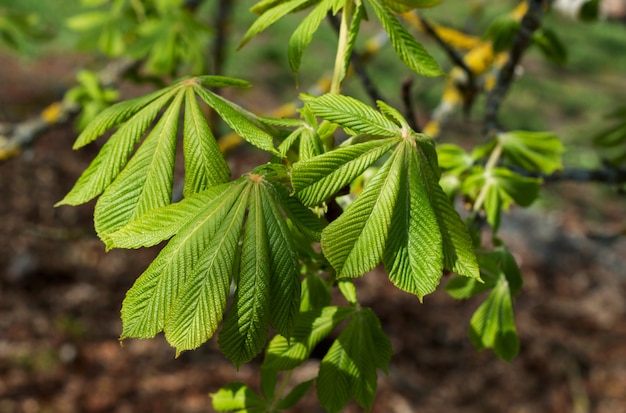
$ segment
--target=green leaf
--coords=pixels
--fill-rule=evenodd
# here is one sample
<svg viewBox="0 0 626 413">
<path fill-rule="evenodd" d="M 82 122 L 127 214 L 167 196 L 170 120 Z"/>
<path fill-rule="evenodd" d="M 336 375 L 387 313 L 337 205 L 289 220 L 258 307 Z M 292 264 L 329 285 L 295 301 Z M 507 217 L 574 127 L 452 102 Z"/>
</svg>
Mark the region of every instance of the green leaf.
<svg viewBox="0 0 626 413">
<path fill-rule="evenodd" d="M 471 156 L 461 148 L 459 146 L 452 144 L 443 144 L 436 147 L 439 166 L 443 171 L 448 171 L 452 174 L 460 174 L 470 168 L 473 164 L 473 160 Z"/>
<path fill-rule="evenodd" d="M 376 369 L 386 369 L 391 357 L 391 343 L 380 327 L 380 322 L 374 313 L 368 308 L 364 308 L 353 317 L 326 354 L 322 361 L 317 382 L 317 394 L 321 405 L 330 412 L 339 412 L 352 396 L 363 407 L 369 410 L 373 402 L 377 385 L 377 378 Z"/>
<path fill-rule="evenodd" d="M 264 398 L 269 401 L 273 399 L 275 393 L 278 375 L 278 371 L 273 369 L 261 368 L 260 370 L 260 374 L 261 390 Z"/>
<path fill-rule="evenodd" d="M 418 8 L 427 8 L 432 7 L 440 3 L 442 0 L 383 0 L 391 9 L 398 13 L 402 13 Z"/>
<path fill-rule="evenodd" d="M 342 215 L 330 224 L 322 233 L 322 249 L 326 257 L 337 272 L 337 277 L 357 277 L 372 269 L 381 261 L 387 240 L 395 203 L 398 194 L 402 170 L 402 156 L 394 153 L 386 162 L 353 203 L 349 205 Z"/>
<path fill-rule="evenodd" d="M 221 222 L 210 222 L 216 230 L 212 238 L 205 243 L 205 249 L 201 251 L 190 266 L 184 268 L 184 282 L 163 328 L 167 341 L 179 352 L 197 348 L 213 336 L 223 315 L 235 263 L 242 225 L 244 220 L 248 195 L 250 188 L 249 185 L 236 203 Z M 233 362 L 237 364 L 245 355 L 251 352 L 254 345 L 259 345 L 254 340 L 262 336 L 262 331 L 258 333 L 246 330 L 240 331 L 246 347 L 241 349 L 241 354 L 231 354 L 228 347 L 220 342 L 222 350 L 233 358 Z M 254 267 L 245 267 L 250 262 L 248 258 L 242 266 L 239 282 L 246 286 L 256 281 L 262 282 L 262 275 L 256 273 Z M 237 297 L 233 312 L 244 308 L 248 309 L 257 302 L 250 302 L 245 295 L 240 301 Z M 246 326 L 261 321 L 253 314 L 239 314 Z M 249 247 L 244 246 L 244 255 L 252 253 Z M 250 231 L 246 227 L 246 236 L 253 236 L 248 235 Z M 259 286 L 259 292 L 261 295 L 263 286 Z M 219 336 L 224 336 L 226 332 L 222 331 Z M 226 324 L 224 329 L 232 328 Z M 254 312 L 255 308 L 248 310 Z"/>
<path fill-rule="evenodd" d="M 210 190 L 189 197 L 189 202 L 202 208 L 195 213 L 195 219 L 186 222 L 134 284 L 127 293 L 122 306 L 122 314 L 123 330 L 121 338 L 150 338 L 162 331 L 174 307 L 179 302 L 179 294 L 189 279 L 194 279 L 198 283 L 202 282 L 216 284 L 203 298 L 211 300 L 212 311 L 209 327 L 214 331 L 222 317 L 230 284 L 230 273 L 228 269 L 233 267 L 233 263 L 225 263 L 218 272 L 212 272 L 209 267 L 212 248 L 220 247 L 216 242 L 229 235 L 221 230 L 222 224 L 232 217 L 240 208 L 232 207 L 238 202 L 245 202 L 248 193 L 244 191 L 244 181 L 240 180 L 230 184 L 223 193 Z M 236 242 L 232 251 L 226 249 L 222 258 L 234 260 Z M 168 208 L 182 208 L 178 204 Z"/>
<path fill-rule="evenodd" d="M 488 222 L 496 232 L 499 227 L 501 211 L 508 210 L 514 202 L 521 206 L 528 206 L 535 200 L 538 195 L 541 181 L 535 178 L 524 177 L 511 171 L 507 168 L 497 167 L 487 172 L 481 167 L 475 167 L 469 176 L 465 179 L 462 189 L 463 193 L 474 198 L 482 191 L 486 191 L 485 202 L 484 207 L 487 214 Z"/>
<path fill-rule="evenodd" d="M 164 240 L 171 238 L 187 223 L 194 220 L 203 207 L 207 200 L 217 199 L 225 195 L 232 190 L 232 185 L 228 183 L 210 188 L 200 196 L 190 196 L 177 203 L 154 209 L 150 211 L 116 231 L 108 234 L 104 234 L 102 239 L 108 249 L 115 248 L 136 248 L 153 246 Z"/>
<path fill-rule="evenodd" d="M 169 204 L 171 200 L 179 114 L 184 94 L 181 90 L 177 95 L 172 103 L 126 166 L 111 185 L 107 187 L 95 206 L 94 219 L 95 227 L 99 236 L 116 231 L 131 221 L 139 217 L 147 211 Z"/>
<path fill-rule="evenodd" d="M 264 11 L 262 15 L 259 16 L 245 34 L 239 46 L 239 48 L 243 47 L 247 42 L 283 17 L 309 1 L 310 0 L 288 0 Z"/>
<path fill-rule="evenodd" d="M 501 277 L 493 290 L 486 300 L 481 305 L 474 314 L 470 322 L 470 337 L 474 345 L 477 349 L 492 348 L 495 354 L 499 357 L 508 361 L 512 360 L 519 351 L 520 344 L 515 325 L 514 318 L 511 295 L 508 282 L 505 277 Z"/>
<path fill-rule="evenodd" d="M 295 321 L 299 311 L 301 290 L 299 264 L 296 253 L 296 248 L 288 226 L 276 204 L 281 201 L 271 197 L 272 193 L 267 189 L 273 185 L 269 184 L 264 187 L 262 194 L 263 210 L 267 235 L 269 242 L 270 284 L 270 323 L 281 335 L 288 336 L 291 332 L 295 325 Z"/>
<path fill-rule="evenodd" d="M 328 12 L 332 7 L 336 0 L 322 0 L 302 21 L 290 38 L 288 51 L 289 63 L 292 71 L 295 73 L 299 70 L 303 53 L 312 40 L 313 35 L 317 30 L 322 21 L 326 18 Z"/>
<path fill-rule="evenodd" d="M 280 335 L 275 336 L 269 344 L 263 364 L 265 368 L 281 370 L 291 370 L 306 361 L 314 347 L 354 311 L 351 308 L 331 306 L 300 313 L 293 332 L 288 339 Z"/>
<path fill-rule="evenodd" d="M 548 132 L 513 131 L 499 134 L 498 139 L 502 145 L 504 154 L 507 160 L 529 171 L 538 171 L 549 174 L 562 168 L 561 154 L 564 150 L 563 146 L 555 134 Z"/>
<path fill-rule="evenodd" d="M 56 206 L 63 205 L 78 205 L 89 201 L 102 193 L 118 175 L 122 169 L 128 162 L 128 158 L 136 144 L 151 124 L 159 112 L 170 100 L 177 90 L 170 88 L 169 93 L 165 93 L 157 98 L 138 100 L 132 104 L 124 105 L 126 102 L 115 105 L 104 111 L 89 125 L 96 125 L 102 121 L 102 128 L 88 126 L 79 137 L 74 147 L 79 147 L 96 139 L 98 134 L 102 133 L 117 123 L 126 119 L 133 113 L 135 114 L 115 132 L 104 145 L 90 165 L 82 174 L 72 189 Z M 138 112 L 138 108 L 144 103 L 148 104 Z M 114 108 L 121 109 L 119 113 L 113 110 Z"/>
<path fill-rule="evenodd" d="M 305 312 L 329 306 L 331 302 L 331 295 L 329 287 L 321 277 L 317 275 L 308 275 L 302 282 L 302 290 L 300 305 L 300 312 Z"/>
<path fill-rule="evenodd" d="M 214 393 L 210 394 L 212 401 L 212 406 L 216 411 L 225 412 L 233 411 L 239 413 L 260 413 L 266 411 L 266 402 L 255 392 L 246 385 L 239 382 L 234 382 L 226 385 Z"/>
<path fill-rule="evenodd" d="M 588 0 L 580 7 L 578 16 L 581 21 L 588 22 L 592 22 L 598 20 L 599 13 L 600 9 L 600 0 Z"/>
<path fill-rule="evenodd" d="M 348 133 L 352 135 L 364 134 L 371 135 L 388 137 L 400 135 L 400 129 L 395 123 L 389 120 L 379 112 L 356 99 L 351 97 L 331 93 L 316 97 L 301 94 L 300 98 L 314 111 L 315 115 L 338 125 Z"/>
<path fill-rule="evenodd" d="M 426 186 L 432 208 L 435 213 L 439 230 L 441 234 L 444 259 L 443 263 L 444 268 L 457 274 L 478 279 L 480 278 L 472 241 L 462 220 L 450 201 L 439 185 L 439 172 L 436 159 L 436 152 L 433 146 L 432 138 L 424 139 L 425 134 L 416 140 L 418 150 L 414 152 L 420 166 L 421 178 Z"/>
<path fill-rule="evenodd" d="M 207 90 L 199 87 L 194 87 L 195 91 L 208 105 L 212 107 L 229 126 L 240 136 L 253 145 L 261 149 L 276 155 L 280 155 L 278 151 L 274 148 L 273 137 L 267 131 L 263 129 L 262 123 L 256 116 L 235 104 L 226 100 Z"/>
<path fill-rule="evenodd" d="M 509 15 L 504 15 L 495 19 L 486 30 L 484 37 L 491 40 L 493 44 L 493 48 L 494 52 L 501 52 L 510 49 L 513 43 L 513 40 L 520 28 L 520 21 Z"/>
<path fill-rule="evenodd" d="M 258 185 L 253 185 L 249 203 L 249 210 L 244 232 L 239 275 L 233 303 L 227 316 L 219 336 L 219 345 L 224 354 L 238 367 L 242 364 L 249 361 L 261 351 L 267 340 L 268 334 L 270 295 L 270 279 L 269 242 L 267 236 L 263 214 L 263 203 L 261 191 Z"/>
<path fill-rule="evenodd" d="M 407 67 L 418 74 L 426 76 L 441 76 L 443 72 L 437 63 L 427 51 L 411 35 L 402 25 L 386 5 L 379 0 L 368 0 L 374 10 L 383 27 L 388 34 L 391 42 L 397 54 Z"/>
<path fill-rule="evenodd" d="M 561 41 L 555 32 L 547 28 L 542 27 L 532 33 L 532 40 L 540 49 L 546 58 L 556 64 L 564 64 L 567 60 L 567 50 L 565 46 Z"/>
<path fill-rule="evenodd" d="M 306 394 L 308 392 L 315 380 L 316 379 L 311 379 L 296 385 L 278 404 L 276 408 L 280 410 L 289 409 L 296 405 Z"/>
<path fill-rule="evenodd" d="M 183 193 L 185 197 L 216 185 L 229 181 L 231 175 L 230 170 L 204 117 L 196 100 L 193 90 L 189 88 L 186 93 L 184 124 L 184 142 L 183 146 L 185 165 L 185 180 Z"/>
<path fill-rule="evenodd" d="M 386 246 L 383 257 L 383 262 L 390 279 L 398 288 L 417 295 L 421 297 L 433 291 L 438 284 L 442 273 L 443 264 L 442 237 L 437 227 L 437 220 L 424 185 L 419 167 L 417 158 L 407 143 L 398 147 L 400 157 L 403 161 L 403 168 L 406 172 L 400 178 L 398 193 L 398 198 L 395 205 L 389 233 L 389 241 Z"/>
<path fill-rule="evenodd" d="M 316 157 L 294 163 L 292 171 L 292 184 L 297 196 L 305 205 L 314 206 L 324 201 L 358 176 L 400 141 L 394 138 L 379 140 L 366 142 L 336 149 Z"/>
<path fill-rule="evenodd" d="M 302 204 L 298 198 L 291 195 L 287 187 L 281 183 L 275 182 L 270 179 L 266 179 L 266 188 L 272 193 L 272 197 L 276 200 L 289 220 L 295 225 L 297 229 L 305 235 L 310 241 L 319 242 L 321 237 L 321 233 L 325 223 L 308 208 Z"/>
</svg>

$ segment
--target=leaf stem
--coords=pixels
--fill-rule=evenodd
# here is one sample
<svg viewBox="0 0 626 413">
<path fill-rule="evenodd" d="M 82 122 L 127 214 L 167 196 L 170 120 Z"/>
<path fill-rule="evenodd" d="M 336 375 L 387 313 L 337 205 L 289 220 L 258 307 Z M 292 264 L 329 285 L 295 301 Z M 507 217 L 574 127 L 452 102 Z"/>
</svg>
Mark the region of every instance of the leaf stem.
<svg viewBox="0 0 626 413">
<path fill-rule="evenodd" d="M 489 159 L 485 165 L 484 174 L 489 176 L 491 171 L 496 165 L 500 158 L 502 154 L 503 147 L 500 141 L 498 140 L 496 145 L 490 155 Z M 478 213 L 482 207 L 484 203 L 486 196 L 490 186 L 490 183 L 488 182 L 488 178 L 478 195 L 472 209 L 474 215 Z"/>
<path fill-rule="evenodd" d="M 332 80 L 330 89 L 330 93 L 340 93 L 341 87 L 341 83 L 345 77 L 345 67 L 346 55 L 348 51 L 348 46 L 350 34 L 349 32 L 352 19 L 354 15 L 354 4 L 353 0 L 346 0 L 342 12 L 341 24 L 339 29 L 338 44 Z"/>
<path fill-rule="evenodd" d="M 282 395 L 284 391 L 290 380 L 294 370 L 287 370 L 282 378 L 280 383 L 274 394 L 272 402 L 268 410 L 273 412 L 275 408 L 276 410 L 276 405 L 282 401 Z"/>
</svg>

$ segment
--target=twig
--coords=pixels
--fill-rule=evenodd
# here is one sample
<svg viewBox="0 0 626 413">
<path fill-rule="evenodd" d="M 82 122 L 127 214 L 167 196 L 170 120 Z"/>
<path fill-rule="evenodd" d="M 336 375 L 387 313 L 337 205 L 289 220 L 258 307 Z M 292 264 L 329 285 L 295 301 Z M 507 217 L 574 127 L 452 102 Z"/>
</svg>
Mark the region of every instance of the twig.
<svg viewBox="0 0 626 413">
<path fill-rule="evenodd" d="M 360 54 L 353 50 L 353 51 L 350 57 L 352 68 L 359 78 L 366 92 L 374 104 L 379 100 L 384 101 L 386 100 L 384 99 L 377 89 L 374 83 L 367 73 Z M 340 23 L 337 17 L 329 13 L 328 18 L 333 28 L 339 33 Z"/>
<path fill-rule="evenodd" d="M 213 45 L 213 71 L 215 75 L 221 74 L 223 67 L 223 63 L 225 59 L 225 53 L 228 37 L 229 27 L 231 19 L 232 13 L 234 9 L 235 0 L 220 0 L 217 5 L 217 10 L 215 17 L 214 26 L 216 29 L 215 39 Z"/>
<path fill-rule="evenodd" d="M 402 86 L 402 99 L 405 109 L 405 117 L 411 128 L 416 132 L 420 133 L 421 129 L 418 124 L 414 108 L 413 101 L 411 97 L 411 90 L 413 83 L 413 79 L 409 77 L 403 81 Z"/>
<path fill-rule="evenodd" d="M 517 173 L 524 176 L 529 177 L 541 178 L 546 182 L 563 182 L 567 181 L 582 182 L 594 182 L 603 183 L 611 185 L 617 185 L 626 184 L 626 168 L 614 167 L 610 165 L 606 165 L 600 168 L 594 169 L 574 168 L 570 168 L 550 174 L 546 174 L 528 171 L 511 165 L 507 165 L 508 168 Z"/>
<path fill-rule="evenodd" d="M 540 27 L 543 14 L 543 7 L 546 0 L 527 0 L 528 8 L 520 23 L 520 28 L 513 41 L 508 60 L 499 72 L 495 86 L 487 96 L 484 121 L 485 135 L 490 137 L 496 133 L 498 128 L 498 112 L 502 102 L 511 85 L 514 78 L 515 69 L 522 57 L 526 49 L 530 46 L 532 33 Z"/>
<path fill-rule="evenodd" d="M 425 32 L 433 38 L 442 48 L 446 53 L 451 61 L 457 66 L 461 68 L 465 73 L 467 77 L 467 83 L 472 89 L 476 89 L 474 73 L 472 71 L 467 65 L 462 57 L 448 43 L 444 41 L 433 26 L 425 19 L 421 16 L 418 16 Z"/>
</svg>

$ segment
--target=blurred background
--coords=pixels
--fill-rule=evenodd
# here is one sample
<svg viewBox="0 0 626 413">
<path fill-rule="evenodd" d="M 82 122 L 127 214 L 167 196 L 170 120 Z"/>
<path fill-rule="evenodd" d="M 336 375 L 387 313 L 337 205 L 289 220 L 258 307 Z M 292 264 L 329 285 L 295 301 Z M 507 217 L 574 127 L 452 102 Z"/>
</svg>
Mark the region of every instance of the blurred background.
<svg viewBox="0 0 626 413">
<path fill-rule="evenodd" d="M 394 352 L 388 375 L 381 375 L 373 412 L 626 412 L 626 205 L 623 191 L 611 185 L 585 182 L 553 182 L 544 184 L 541 200 L 528 209 L 514 209 L 503 217 L 501 235 L 517 259 L 526 283 L 515 301 L 516 321 L 522 344 L 519 356 L 508 364 L 487 351 L 476 352 L 467 335 L 468 321 L 483 297 L 462 301 L 453 300 L 442 289 L 420 302 L 414 297 L 396 290 L 378 269 L 358 280 L 359 302 L 375 309 L 392 341 Z M 215 340 L 178 358 L 161 336 L 151 340 L 126 340 L 122 347 L 117 340 L 121 331 L 119 312 L 125 292 L 158 252 L 159 248 L 105 252 L 92 227 L 93 202 L 77 207 L 54 208 L 100 149 L 103 139 L 76 152 L 71 149 L 77 134 L 73 121 L 55 123 L 17 155 L 0 162 L 0 412 L 117 412 L 211 412 L 209 394 L 233 379 L 258 387 L 258 360 L 237 370 L 219 353 Z M 501 122 L 508 129 L 547 130 L 555 132 L 568 148 L 563 160 L 567 168 L 601 168 L 603 155 L 594 148 L 590 139 L 608 125 L 606 115 L 626 104 L 626 1 L 615 1 L 607 17 L 586 24 L 553 12 L 544 18 L 568 50 L 565 64 L 550 63 L 534 48 L 525 55 L 519 75 L 501 109 Z M 6 13 L 18 11 L 32 17 L 33 34 L 15 44 L 0 43 L 0 134 L 38 114 L 76 85 L 76 75 L 83 69 L 100 70 L 109 58 L 81 48 L 81 33 L 67 28 L 66 19 L 83 10 L 78 0 L 0 0 L 0 33 Z M 296 25 L 285 18 L 237 52 L 235 47 L 255 17 L 247 11 L 254 1 L 235 1 L 230 38 L 225 41 L 222 74 L 252 81 L 254 87 L 243 92 L 227 91 L 228 97 L 257 114 L 279 107 L 317 84 L 321 75 L 333 69 L 335 33 L 329 25 L 317 34 L 305 57 L 297 80 L 288 67 L 287 40 Z M 367 62 L 367 71 L 388 103 L 401 108 L 402 83 L 413 76 L 412 96 L 418 122 L 424 126 L 442 98 L 446 80 L 415 77 L 399 63 L 390 46 L 385 46 Z M 514 8 L 516 1 L 491 2 L 444 0 L 442 5 L 424 13 L 439 23 L 479 35 L 496 15 Z M 484 140 L 481 134 L 484 101 L 481 96 L 467 114 L 455 113 L 442 128 L 439 140 L 471 148 Z M 230 151 L 228 159 L 235 178 L 268 159 L 265 154 L 241 144 Z M 118 84 L 121 99 L 137 96 L 157 88 L 152 82 L 124 80 Z M 425 34 L 416 34 L 445 70 L 452 68 L 444 52 Z M 313 359 L 295 373 L 294 380 L 312 378 L 320 361 Z M 210 24 L 215 16 L 217 1 L 206 1 L 197 12 Z M 356 76 L 347 82 L 343 92 L 368 99 Z M 364 50 L 367 39 L 379 31 L 373 21 L 365 24 L 357 50 Z M 295 411 L 318 412 L 312 391 Z M 351 403 L 346 412 L 361 411 Z"/>
</svg>

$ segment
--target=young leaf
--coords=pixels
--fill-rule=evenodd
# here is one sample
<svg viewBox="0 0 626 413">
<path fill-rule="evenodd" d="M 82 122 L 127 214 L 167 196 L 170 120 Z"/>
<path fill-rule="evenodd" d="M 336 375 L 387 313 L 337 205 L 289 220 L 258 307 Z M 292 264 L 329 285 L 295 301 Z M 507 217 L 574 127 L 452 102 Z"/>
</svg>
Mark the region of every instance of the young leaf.
<svg viewBox="0 0 626 413">
<path fill-rule="evenodd" d="M 380 0 L 368 0 L 386 32 L 389 36 L 391 42 L 398 56 L 406 64 L 408 68 L 421 75 L 428 76 L 438 76 L 443 74 L 443 72 L 437 63 L 423 47 L 407 31 L 389 9 L 387 5 Z"/>
<path fill-rule="evenodd" d="M 230 184 L 228 189 L 223 194 L 210 190 L 189 197 L 197 200 L 191 207 L 199 207 L 194 219 L 185 223 L 130 289 L 127 293 L 122 306 L 122 318 L 123 326 L 122 339 L 131 337 L 144 338 L 153 337 L 162 330 L 171 314 L 172 308 L 178 301 L 178 296 L 188 278 L 207 276 L 205 282 L 213 282 L 225 276 L 221 290 L 212 290 L 208 296 L 214 301 L 212 307 L 217 306 L 218 313 L 213 314 L 212 329 L 216 329 L 224 308 L 230 282 L 230 273 L 225 274 L 225 269 L 214 274 L 202 272 L 209 266 L 198 266 L 196 262 L 205 261 L 211 251 L 209 245 L 213 239 L 222 235 L 218 233 L 221 223 L 227 219 L 235 203 L 245 199 L 243 180 Z M 176 204 L 165 208 L 179 208 Z M 234 250 L 228 255 L 234 255 Z"/>
<path fill-rule="evenodd" d="M 190 196 L 177 203 L 154 209 L 150 211 L 116 231 L 108 234 L 104 234 L 102 239 L 108 249 L 115 248 L 136 248 L 153 246 L 164 240 L 171 238 L 188 222 L 195 220 L 195 216 L 202 210 L 207 199 L 219 199 L 232 191 L 232 185 L 228 183 L 210 188 L 203 193 L 202 197 Z"/>
<path fill-rule="evenodd" d="M 326 257 L 337 272 L 337 277 L 357 277 L 372 269 L 381 261 L 387 240 L 395 203 L 398 195 L 402 164 L 402 158 L 395 153 L 386 162 L 353 203 L 349 205 L 342 215 L 330 224 L 322 233 L 322 248 Z"/>
<path fill-rule="evenodd" d="M 338 125 L 348 133 L 352 135 L 362 134 L 389 137 L 399 135 L 399 129 L 398 125 L 388 119 L 379 112 L 354 98 L 337 94 L 328 94 L 318 97 L 314 97 L 302 94 L 300 97 L 313 111 L 318 116 Z"/>
<path fill-rule="evenodd" d="M 391 343 L 380 327 L 378 319 L 370 309 L 364 308 L 354 316 L 333 344 L 322 361 L 317 382 L 317 393 L 321 405 L 330 412 L 339 412 L 352 396 L 363 407 L 369 410 L 373 402 L 377 384 L 376 369 L 385 369 L 391 357 Z"/>
<path fill-rule="evenodd" d="M 296 249 L 289 228 L 276 204 L 282 200 L 270 197 L 269 191 L 262 191 L 263 210 L 267 236 L 269 240 L 270 282 L 270 323 L 280 334 L 287 336 L 291 334 L 299 309 L 299 300 L 301 293 L 301 288 L 298 259 L 295 253 Z M 268 184 L 266 188 L 272 186 Z"/>
<path fill-rule="evenodd" d="M 314 347 L 324 338 L 340 323 L 354 311 L 352 308 L 330 306 L 300 313 L 297 319 L 293 332 L 288 339 L 280 335 L 275 336 L 269 344 L 263 364 L 265 368 L 281 370 L 291 370 L 306 361 Z"/>
<path fill-rule="evenodd" d="M 276 155 L 281 155 L 275 150 L 272 135 L 262 128 L 262 123 L 256 116 L 235 104 L 226 100 L 211 92 L 203 88 L 195 87 L 195 91 L 208 105 L 212 107 L 233 130 L 252 145 Z"/>
<path fill-rule="evenodd" d="M 185 164 L 185 177 L 183 195 L 186 197 L 215 185 L 230 181 L 230 170 L 204 117 L 194 95 L 193 91 L 190 87 L 186 92 L 183 147 Z"/>
<path fill-rule="evenodd" d="M 518 352 L 520 344 L 515 325 L 512 303 L 512 298 L 508 282 L 505 277 L 500 277 L 495 287 L 486 300 L 480 306 L 474 314 L 470 322 L 470 338 L 477 349 L 492 348 L 495 354 L 502 359 L 509 361 L 513 359 Z"/>
<path fill-rule="evenodd" d="M 223 412 L 228 412 L 233 411 L 237 413 L 261 413 L 266 411 L 267 402 L 264 400 L 255 392 L 245 384 L 238 382 L 234 382 L 226 385 L 214 393 L 210 394 L 212 401 L 212 406 L 216 411 Z"/>
<path fill-rule="evenodd" d="M 127 163 L 128 158 L 135 146 L 159 112 L 178 91 L 170 88 L 169 92 L 152 101 L 141 110 L 137 112 L 112 135 L 89 166 L 82 174 L 72 189 L 56 206 L 63 205 L 77 205 L 87 202 L 101 194 L 114 180 Z M 94 140 L 97 133 L 104 132 L 104 129 L 94 127 L 85 129 L 79 137 L 75 146 L 80 147 L 86 142 Z M 119 121 L 126 118 L 127 114 L 116 116 L 109 111 L 106 119 L 102 120 L 108 127 Z M 118 105 L 111 106 L 109 109 L 119 108 L 123 110 L 126 107 Z M 132 105 L 132 110 L 136 110 L 141 104 L 137 101 L 136 106 Z M 94 124 L 98 122 L 98 117 L 91 123 Z"/>
<path fill-rule="evenodd" d="M 171 201 L 179 112 L 185 92 L 179 92 L 172 103 L 132 158 L 116 179 L 103 193 L 95 207 L 94 220 L 96 231 L 100 236 L 113 232 L 150 210 L 169 204 Z"/>
<path fill-rule="evenodd" d="M 321 277 L 317 275 L 309 275 L 303 280 L 302 285 L 300 307 L 300 312 L 304 313 L 305 312 L 329 306 L 331 301 L 331 295 L 329 287 Z"/>
<path fill-rule="evenodd" d="M 326 17 L 336 0 L 322 0 L 302 21 L 290 38 L 288 52 L 289 62 L 291 69 L 294 73 L 298 72 L 301 62 L 302 54 L 311 41 L 314 33 L 316 32 L 321 23 Z"/>
<path fill-rule="evenodd" d="M 506 133 L 502 133 L 498 135 L 499 142 L 501 142 L 506 159 L 514 164 L 523 168 L 529 171 L 539 171 L 546 174 L 550 174 L 557 170 L 562 169 L 561 154 L 564 150 L 563 146 L 554 133 L 547 132 L 511 131 Z"/>
<path fill-rule="evenodd" d="M 236 259 L 241 230 L 245 215 L 247 200 L 250 190 L 248 185 L 237 202 L 221 222 L 212 222 L 216 231 L 200 253 L 192 264 L 183 269 L 184 276 L 178 275 L 184 282 L 167 317 L 163 331 L 168 342 L 179 352 L 197 348 L 213 336 L 223 315 Z M 250 352 L 252 346 L 259 343 L 244 341 L 249 347 L 240 350 Z M 243 277 L 245 286 L 250 281 L 247 273 Z M 248 324 L 256 320 L 253 315 L 249 315 Z M 237 363 L 238 357 L 234 357 L 233 362 Z M 254 341 L 255 337 L 244 337 Z"/>
<path fill-rule="evenodd" d="M 268 337 L 270 294 L 270 279 L 269 242 L 267 236 L 263 214 L 263 201 L 259 186 L 253 185 L 249 203 L 249 210 L 244 232 L 239 275 L 234 300 L 219 336 L 219 344 L 222 351 L 237 367 L 253 358 L 264 346 Z"/>
<path fill-rule="evenodd" d="M 255 21 L 245 34 L 239 46 L 239 48 L 243 47 L 246 43 L 280 19 L 291 12 L 310 1 L 311 0 L 288 0 L 280 4 L 278 4 L 273 7 L 268 9 L 260 16 Z"/>
<path fill-rule="evenodd" d="M 378 140 L 366 142 L 336 149 L 316 157 L 295 163 L 292 170 L 292 184 L 298 198 L 307 206 L 314 206 L 324 201 L 344 186 L 348 184 L 358 176 L 400 141 L 394 138 Z"/>
</svg>

